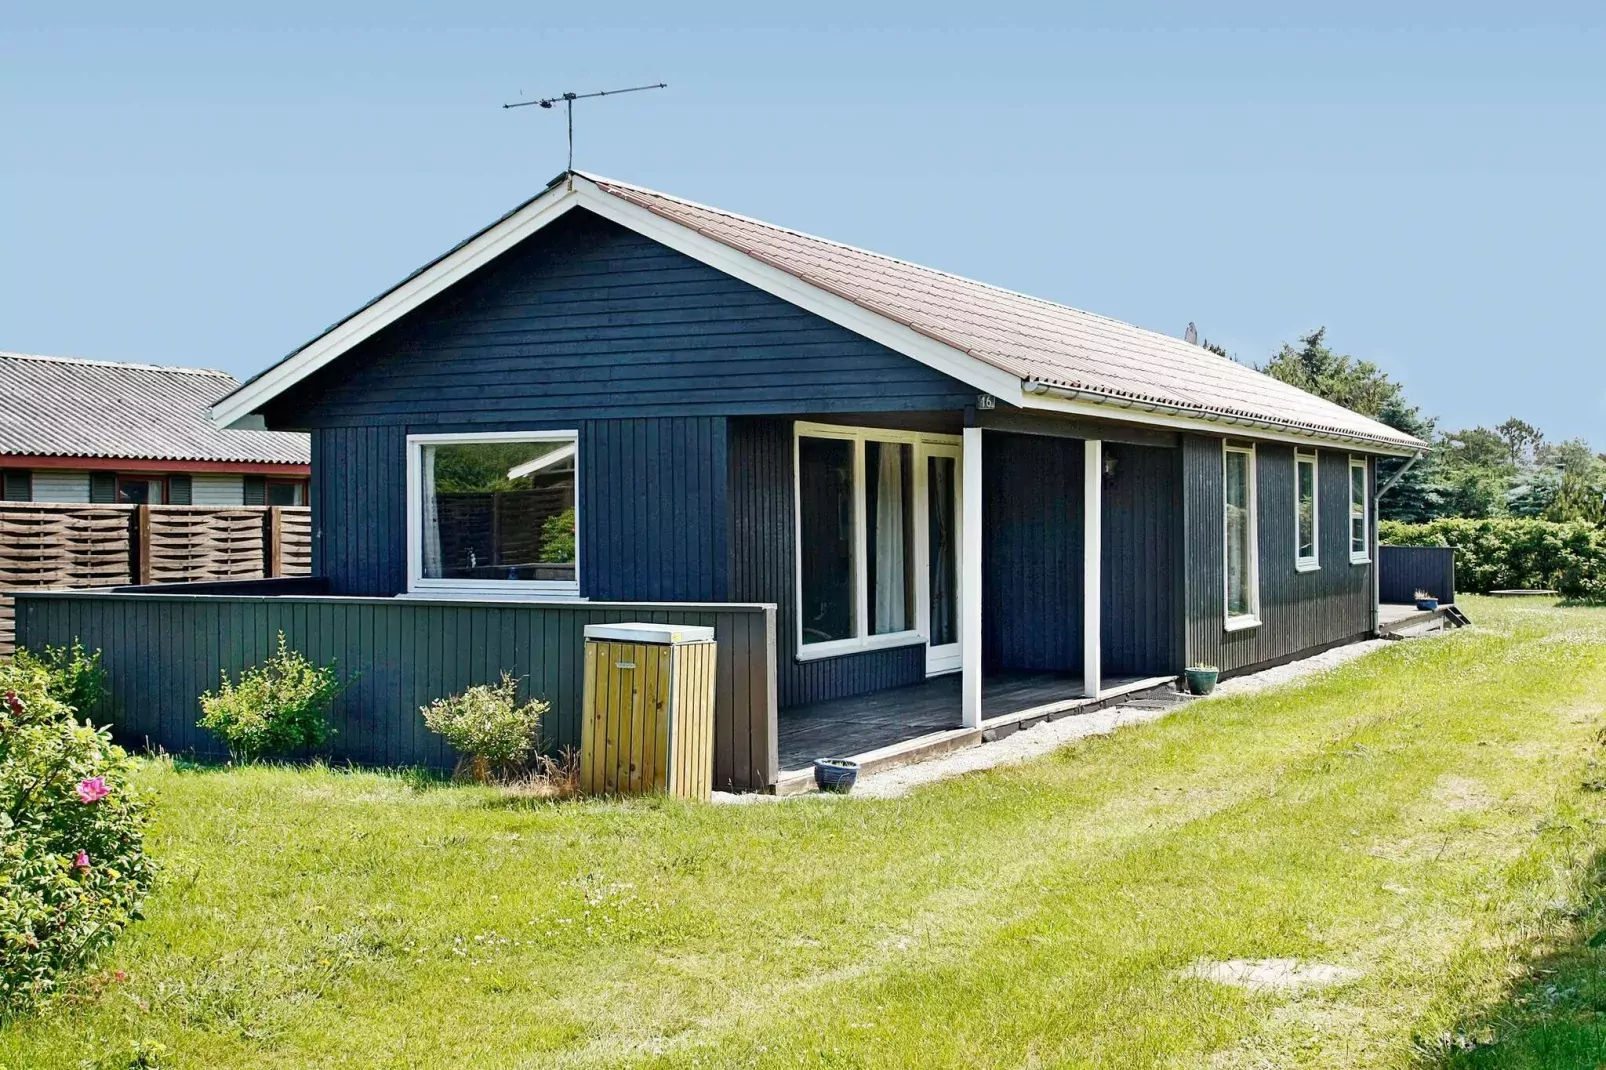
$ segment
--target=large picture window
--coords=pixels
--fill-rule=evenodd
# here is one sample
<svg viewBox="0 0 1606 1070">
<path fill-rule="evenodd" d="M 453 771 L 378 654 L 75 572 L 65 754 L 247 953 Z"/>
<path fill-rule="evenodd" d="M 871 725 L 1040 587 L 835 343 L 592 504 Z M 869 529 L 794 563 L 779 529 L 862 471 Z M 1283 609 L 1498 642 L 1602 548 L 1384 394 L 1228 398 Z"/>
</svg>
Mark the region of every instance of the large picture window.
<svg viewBox="0 0 1606 1070">
<path fill-rule="evenodd" d="M 1296 454 L 1295 536 L 1296 542 L 1296 568 L 1300 571 L 1311 571 L 1319 568 L 1319 514 L 1318 491 L 1318 461 L 1315 455 Z"/>
<path fill-rule="evenodd" d="M 1350 463 L 1350 506 L 1349 510 L 1350 524 L 1350 556 L 1352 563 L 1367 563 L 1369 559 L 1369 506 L 1367 462 L 1361 458 L 1351 458 Z"/>
<path fill-rule="evenodd" d="M 932 561 L 922 525 L 952 526 L 952 516 L 933 517 L 920 508 L 923 478 L 922 463 L 936 459 L 924 456 L 920 437 L 914 433 L 799 423 L 796 440 L 797 573 L 799 657 L 810 658 L 923 640 L 923 614 L 936 615 L 936 608 L 921 600 L 932 568 L 944 575 L 953 568 L 953 537 L 940 540 L 941 561 Z M 943 627 L 951 632 L 951 598 L 942 602 Z M 950 484 L 954 480 L 951 467 L 943 469 Z"/>
<path fill-rule="evenodd" d="M 471 436 L 414 436 L 409 439 L 411 588 L 418 589 L 482 589 L 570 594 L 578 592 L 576 463 L 577 439 L 572 431 Z"/>
<path fill-rule="evenodd" d="M 1230 630 L 1258 625 L 1258 524 L 1256 500 L 1256 457 L 1253 448 L 1227 446 L 1224 451 L 1225 559 L 1226 594 L 1226 627 Z"/>
</svg>

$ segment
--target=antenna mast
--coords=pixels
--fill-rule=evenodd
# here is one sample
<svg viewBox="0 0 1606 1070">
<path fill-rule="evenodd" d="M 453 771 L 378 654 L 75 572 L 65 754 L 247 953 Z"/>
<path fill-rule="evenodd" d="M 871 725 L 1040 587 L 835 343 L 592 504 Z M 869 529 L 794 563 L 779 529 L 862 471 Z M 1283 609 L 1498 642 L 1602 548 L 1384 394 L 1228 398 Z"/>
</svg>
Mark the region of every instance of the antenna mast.
<svg viewBox="0 0 1606 1070">
<path fill-rule="evenodd" d="M 585 93 L 564 92 L 556 96 L 534 100 L 502 104 L 503 109 L 509 109 L 536 105 L 544 109 L 550 109 L 560 101 L 565 103 L 567 111 L 568 143 L 568 171 L 573 172 L 574 143 L 573 138 L 573 105 L 576 100 L 602 97 L 668 87 L 666 82 L 620 89 Z"/>
</svg>

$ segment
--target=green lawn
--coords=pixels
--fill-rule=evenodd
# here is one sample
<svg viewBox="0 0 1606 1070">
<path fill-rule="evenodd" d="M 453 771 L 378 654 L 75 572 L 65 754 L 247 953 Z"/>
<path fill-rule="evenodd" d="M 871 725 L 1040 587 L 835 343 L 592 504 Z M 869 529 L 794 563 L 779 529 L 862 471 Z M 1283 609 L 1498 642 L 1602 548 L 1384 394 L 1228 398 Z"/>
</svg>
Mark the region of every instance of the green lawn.
<svg viewBox="0 0 1606 1070">
<path fill-rule="evenodd" d="M 161 1041 L 173 1067 L 549 1067 L 1592 1066 L 1606 1061 L 1606 953 L 1588 943 L 1606 924 L 1602 890 L 1606 772 L 1606 611 L 1468 600 L 1477 628 L 1444 638 L 1395 645 L 1303 687 L 1192 705 L 1165 721 L 1078 744 L 1036 763 L 940 783 L 897 801 L 815 799 L 744 807 L 513 801 L 486 789 L 444 787 L 413 776 L 292 769 L 186 770 L 151 761 L 141 774 L 159 806 L 152 847 L 164 870 L 147 915 L 67 1000 L 0 1033 L 0 1062 L 9 1068 L 123 1066 L 133 1040 Z M 1359 981 L 1305 993 L 1252 993 L 1182 976 L 1192 962 L 1286 956 L 1358 969 Z"/>
</svg>

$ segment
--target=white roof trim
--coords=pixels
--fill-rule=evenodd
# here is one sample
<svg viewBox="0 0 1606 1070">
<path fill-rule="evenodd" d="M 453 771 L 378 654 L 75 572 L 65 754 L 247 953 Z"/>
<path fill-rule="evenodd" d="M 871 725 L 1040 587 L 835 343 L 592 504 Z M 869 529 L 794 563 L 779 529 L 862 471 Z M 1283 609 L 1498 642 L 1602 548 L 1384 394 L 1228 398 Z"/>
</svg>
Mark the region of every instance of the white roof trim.
<svg viewBox="0 0 1606 1070">
<path fill-rule="evenodd" d="M 210 411 L 213 422 L 227 428 L 480 267 L 576 207 L 583 207 L 694 259 L 975 387 L 1012 403 L 1021 395 L 1021 380 L 955 348 L 943 344 L 686 227 L 598 189 L 593 183 L 577 173 L 418 273 L 217 402 Z"/>
</svg>

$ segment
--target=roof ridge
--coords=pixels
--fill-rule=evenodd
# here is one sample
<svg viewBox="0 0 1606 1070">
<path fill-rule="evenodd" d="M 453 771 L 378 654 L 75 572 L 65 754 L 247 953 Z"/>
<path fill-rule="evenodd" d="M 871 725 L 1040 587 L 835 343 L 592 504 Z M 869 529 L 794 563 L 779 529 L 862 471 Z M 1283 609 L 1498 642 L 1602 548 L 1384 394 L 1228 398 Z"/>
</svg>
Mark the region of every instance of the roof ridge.
<svg viewBox="0 0 1606 1070">
<path fill-rule="evenodd" d="M 695 208 L 760 227 L 802 238 L 960 282 L 1019 299 L 1078 314 L 1184 345 L 1195 345 L 1182 338 L 1061 302 L 1001 286 L 960 274 L 771 222 L 618 179 L 578 170 L 573 173 L 596 183 L 604 183 L 652 196 L 665 198 Z M 1194 346 L 1202 351 L 1216 355 L 1200 346 Z"/>
<path fill-rule="evenodd" d="M 217 369 L 135 362 L 100 360 L 86 358 L 16 352 L 0 350 L 0 360 L 21 360 L 102 367 L 202 375 L 235 379 L 230 373 Z"/>
</svg>

